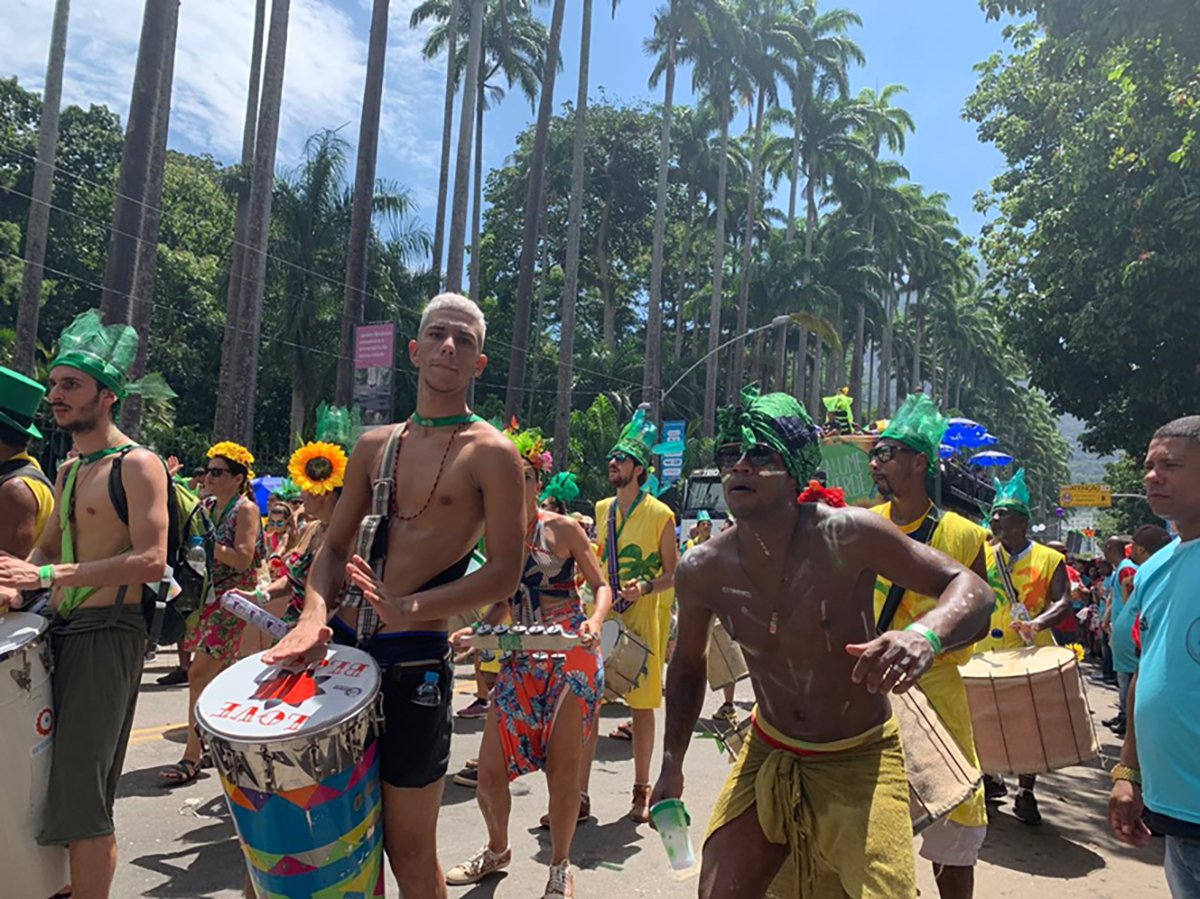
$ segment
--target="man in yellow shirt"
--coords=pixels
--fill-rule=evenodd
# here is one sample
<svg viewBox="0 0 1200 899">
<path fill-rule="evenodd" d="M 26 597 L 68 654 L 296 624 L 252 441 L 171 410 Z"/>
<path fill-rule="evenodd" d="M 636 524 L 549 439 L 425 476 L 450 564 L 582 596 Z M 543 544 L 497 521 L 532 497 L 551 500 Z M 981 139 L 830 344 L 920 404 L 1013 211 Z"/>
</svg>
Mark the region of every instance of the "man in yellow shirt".
<svg viewBox="0 0 1200 899">
<path fill-rule="evenodd" d="M 1071 612 L 1070 582 L 1066 572 L 1065 557 L 1060 553 L 1029 538 L 1030 500 L 1024 469 L 1020 469 L 1007 481 L 995 480 L 996 496 L 991 514 L 990 529 L 1000 540 L 987 548 L 988 580 L 996 594 L 997 604 L 992 617 L 990 636 L 976 646 L 977 651 L 1023 648 L 1028 645 L 1051 646 L 1055 644 L 1052 629 Z M 1042 820 L 1034 793 L 1036 774 L 1022 774 L 1013 807 L 1015 816 L 1024 823 L 1037 826 Z M 1002 778 L 988 775 L 986 784 L 988 799 L 999 799 L 1007 792 Z"/>
<path fill-rule="evenodd" d="M 663 704 L 663 658 L 666 636 L 663 632 L 664 607 L 668 628 L 671 603 L 674 573 L 679 556 L 672 511 L 646 489 L 653 456 L 647 439 L 653 432 L 653 426 L 646 422 L 643 410 L 638 411 L 608 455 L 609 483 L 616 488 L 616 495 L 599 501 L 596 505 L 597 539 L 601 563 L 614 591 L 613 615 L 650 649 L 646 669 L 638 685 L 623 697 L 632 712 L 632 734 L 635 774 L 630 819 L 640 823 L 649 821 L 650 769 L 655 737 L 655 710 Z M 594 737 L 584 758 L 589 769 L 595 743 Z M 583 788 L 587 792 L 587 770 L 583 771 Z"/>
<path fill-rule="evenodd" d="M 937 549 L 986 578 L 984 551 L 986 531 L 956 513 L 939 509 L 930 498 L 928 480 L 934 469 L 947 422 L 926 394 L 908 396 L 870 452 L 870 465 L 874 481 L 887 502 L 873 508 L 910 537 Z M 932 862 L 941 899 L 970 899 L 974 893 L 974 868 L 987 831 L 987 814 L 982 786 L 948 816 L 923 831 L 920 855 Z M 957 668 L 973 653 L 971 645 L 940 654 L 918 684 L 968 760 L 978 766 L 966 690 Z M 878 577 L 875 590 L 875 614 L 882 629 L 903 630 L 937 606 L 937 599 L 896 588 L 886 578 Z"/>
<path fill-rule="evenodd" d="M 43 386 L 8 368 L 0 367 L 0 507 L 6 511 L 0 518 L 0 551 L 22 559 L 28 556 L 37 542 L 54 509 L 53 485 L 43 473 L 38 463 L 27 451 L 31 440 L 41 440 L 42 435 L 33 423 L 34 416 L 45 391 Z M 0 587 L 0 608 L 7 607 L 16 592 Z"/>
</svg>

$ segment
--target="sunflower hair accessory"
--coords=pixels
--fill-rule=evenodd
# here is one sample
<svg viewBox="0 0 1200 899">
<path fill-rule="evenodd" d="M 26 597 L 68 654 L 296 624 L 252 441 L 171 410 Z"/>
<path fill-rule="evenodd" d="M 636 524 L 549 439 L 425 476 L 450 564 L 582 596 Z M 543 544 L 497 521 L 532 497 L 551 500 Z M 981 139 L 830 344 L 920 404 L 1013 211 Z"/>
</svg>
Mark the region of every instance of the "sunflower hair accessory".
<svg viewBox="0 0 1200 899">
<path fill-rule="evenodd" d="M 514 444 L 523 460 L 527 462 L 539 473 L 549 473 L 553 468 L 553 458 L 547 447 L 547 443 L 540 430 L 535 428 L 522 431 L 516 418 L 512 418 L 508 427 L 503 432 Z"/>
<path fill-rule="evenodd" d="M 205 455 L 209 459 L 219 456 L 241 465 L 247 469 L 247 480 L 254 480 L 255 474 L 252 467 L 255 461 L 253 454 L 245 447 L 235 442 L 229 441 L 222 441 L 210 447 Z"/>
<path fill-rule="evenodd" d="M 288 471 L 291 479 L 300 490 L 315 495 L 323 495 L 340 488 L 343 484 L 348 459 L 346 453 L 339 445 L 328 442 L 319 441 L 306 444 L 295 451 L 290 458 Z"/>
</svg>

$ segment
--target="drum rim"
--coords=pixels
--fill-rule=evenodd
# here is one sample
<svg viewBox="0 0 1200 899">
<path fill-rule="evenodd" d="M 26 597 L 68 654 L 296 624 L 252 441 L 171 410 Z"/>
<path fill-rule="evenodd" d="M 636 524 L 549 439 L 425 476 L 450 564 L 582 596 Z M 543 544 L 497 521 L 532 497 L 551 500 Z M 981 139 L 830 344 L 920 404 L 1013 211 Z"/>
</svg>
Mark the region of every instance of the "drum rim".
<svg viewBox="0 0 1200 899">
<path fill-rule="evenodd" d="M 310 733 L 293 734 L 287 737 L 267 740 L 248 738 L 233 738 L 221 733 L 214 732 L 197 717 L 197 728 L 202 731 L 207 742 L 217 741 L 234 750 L 248 754 L 266 749 L 278 750 L 288 744 L 297 743 L 306 743 L 314 739 L 323 739 L 357 723 L 366 714 L 371 714 L 370 707 L 363 707 L 354 715 L 323 727 Z M 375 726 L 373 739 L 379 739 L 382 730 Z"/>
<path fill-rule="evenodd" d="M 4 616 L 0 617 L 0 621 L 6 621 L 9 617 L 18 615 L 32 619 L 36 622 L 36 634 L 21 644 L 5 649 L 0 649 L 0 663 L 19 653 L 24 653 L 37 646 L 45 639 L 48 623 L 44 617 L 35 613 L 25 612 L 21 610 L 12 610 Z"/>
<path fill-rule="evenodd" d="M 984 680 L 1052 674 L 1065 668 L 1078 668 L 1078 660 L 1074 652 L 1063 646 L 1031 646 L 1007 649 L 991 649 L 973 654 L 969 660 L 959 667 L 960 676 L 965 680 Z M 1030 660 L 1039 655 L 1048 661 L 1052 656 L 1057 658 L 1057 662 L 1023 670 L 1006 670 L 1002 673 L 994 670 L 973 670 L 971 666 L 982 661 L 987 656 L 997 654 L 1025 654 L 1021 660 Z M 1046 650 L 1056 651 L 1051 653 Z"/>
<path fill-rule="evenodd" d="M 372 689 L 354 705 L 350 706 L 341 713 L 310 731 L 301 731 L 277 738 L 265 739 L 259 737 L 235 736 L 215 730 L 213 725 L 207 721 L 200 704 L 204 697 L 203 693 L 198 698 L 193 710 L 197 727 L 204 731 L 209 737 L 219 739 L 232 746 L 258 747 L 263 746 L 274 746 L 293 741 L 301 741 L 325 734 L 355 720 L 365 712 L 369 713 L 372 707 L 377 701 L 382 688 L 382 672 L 378 668 L 378 663 L 366 652 L 355 647 L 337 646 L 338 650 L 352 650 L 363 654 L 376 665 L 376 678 Z M 205 690 L 210 688 L 223 675 L 245 662 L 259 661 L 264 651 L 240 660 L 217 675 Z"/>
</svg>

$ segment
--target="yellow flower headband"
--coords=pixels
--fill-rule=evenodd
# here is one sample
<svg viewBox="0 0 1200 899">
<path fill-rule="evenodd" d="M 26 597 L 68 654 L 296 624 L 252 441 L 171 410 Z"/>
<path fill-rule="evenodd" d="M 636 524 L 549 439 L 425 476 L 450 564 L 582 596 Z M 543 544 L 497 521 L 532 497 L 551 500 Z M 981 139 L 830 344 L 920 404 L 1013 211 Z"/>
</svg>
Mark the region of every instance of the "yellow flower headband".
<svg viewBox="0 0 1200 899">
<path fill-rule="evenodd" d="M 344 450 L 336 444 L 325 442 L 311 442 L 301 447 L 294 452 L 289 462 L 289 474 L 292 480 L 301 490 L 314 495 L 323 495 L 341 487 L 343 483 L 348 459 Z"/>
<path fill-rule="evenodd" d="M 252 467 L 255 461 L 253 454 L 246 447 L 231 441 L 222 441 L 209 448 L 206 455 L 209 460 L 219 455 L 247 468 L 247 481 L 252 480 L 256 477 Z"/>
</svg>

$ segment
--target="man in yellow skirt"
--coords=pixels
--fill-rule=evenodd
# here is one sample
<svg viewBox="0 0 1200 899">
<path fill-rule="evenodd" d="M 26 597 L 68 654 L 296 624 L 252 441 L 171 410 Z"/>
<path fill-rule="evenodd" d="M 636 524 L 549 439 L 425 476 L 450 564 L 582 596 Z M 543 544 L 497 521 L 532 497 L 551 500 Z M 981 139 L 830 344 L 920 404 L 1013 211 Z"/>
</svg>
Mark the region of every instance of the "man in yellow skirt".
<svg viewBox="0 0 1200 899">
<path fill-rule="evenodd" d="M 1030 498 L 1023 468 L 1007 481 L 995 480 L 996 496 L 992 509 L 990 527 L 998 542 L 987 547 L 988 580 L 998 597 L 989 636 L 975 647 L 977 651 L 1023 648 L 1027 646 L 1051 646 L 1055 644 L 1052 629 L 1072 611 L 1069 579 L 1066 572 L 1065 557 L 1060 553 L 1029 538 Z M 1024 774 L 1019 776 L 1019 788 L 1014 804 L 1014 815 L 1024 823 L 1037 826 L 1042 820 L 1034 793 L 1036 774 Z M 1006 790 L 1002 779 L 988 775 L 986 786 L 988 799 L 1000 799 Z"/>
<path fill-rule="evenodd" d="M 869 453 L 873 479 L 886 502 L 873 508 L 911 538 L 937 549 L 986 579 L 985 558 L 986 531 L 955 512 L 940 509 L 931 500 L 928 482 L 934 471 L 940 445 L 948 423 L 927 395 L 909 395 Z M 982 785 L 971 797 L 945 817 L 923 831 L 920 855 L 932 863 L 941 899 L 972 899 L 975 867 L 987 830 L 987 813 Z M 918 685 L 971 765 L 978 765 L 967 695 L 957 668 L 971 657 L 971 645 L 939 654 Z M 875 588 L 875 616 L 882 629 L 904 629 L 936 607 L 937 599 L 895 587 L 887 578 L 878 577 Z"/>
</svg>

